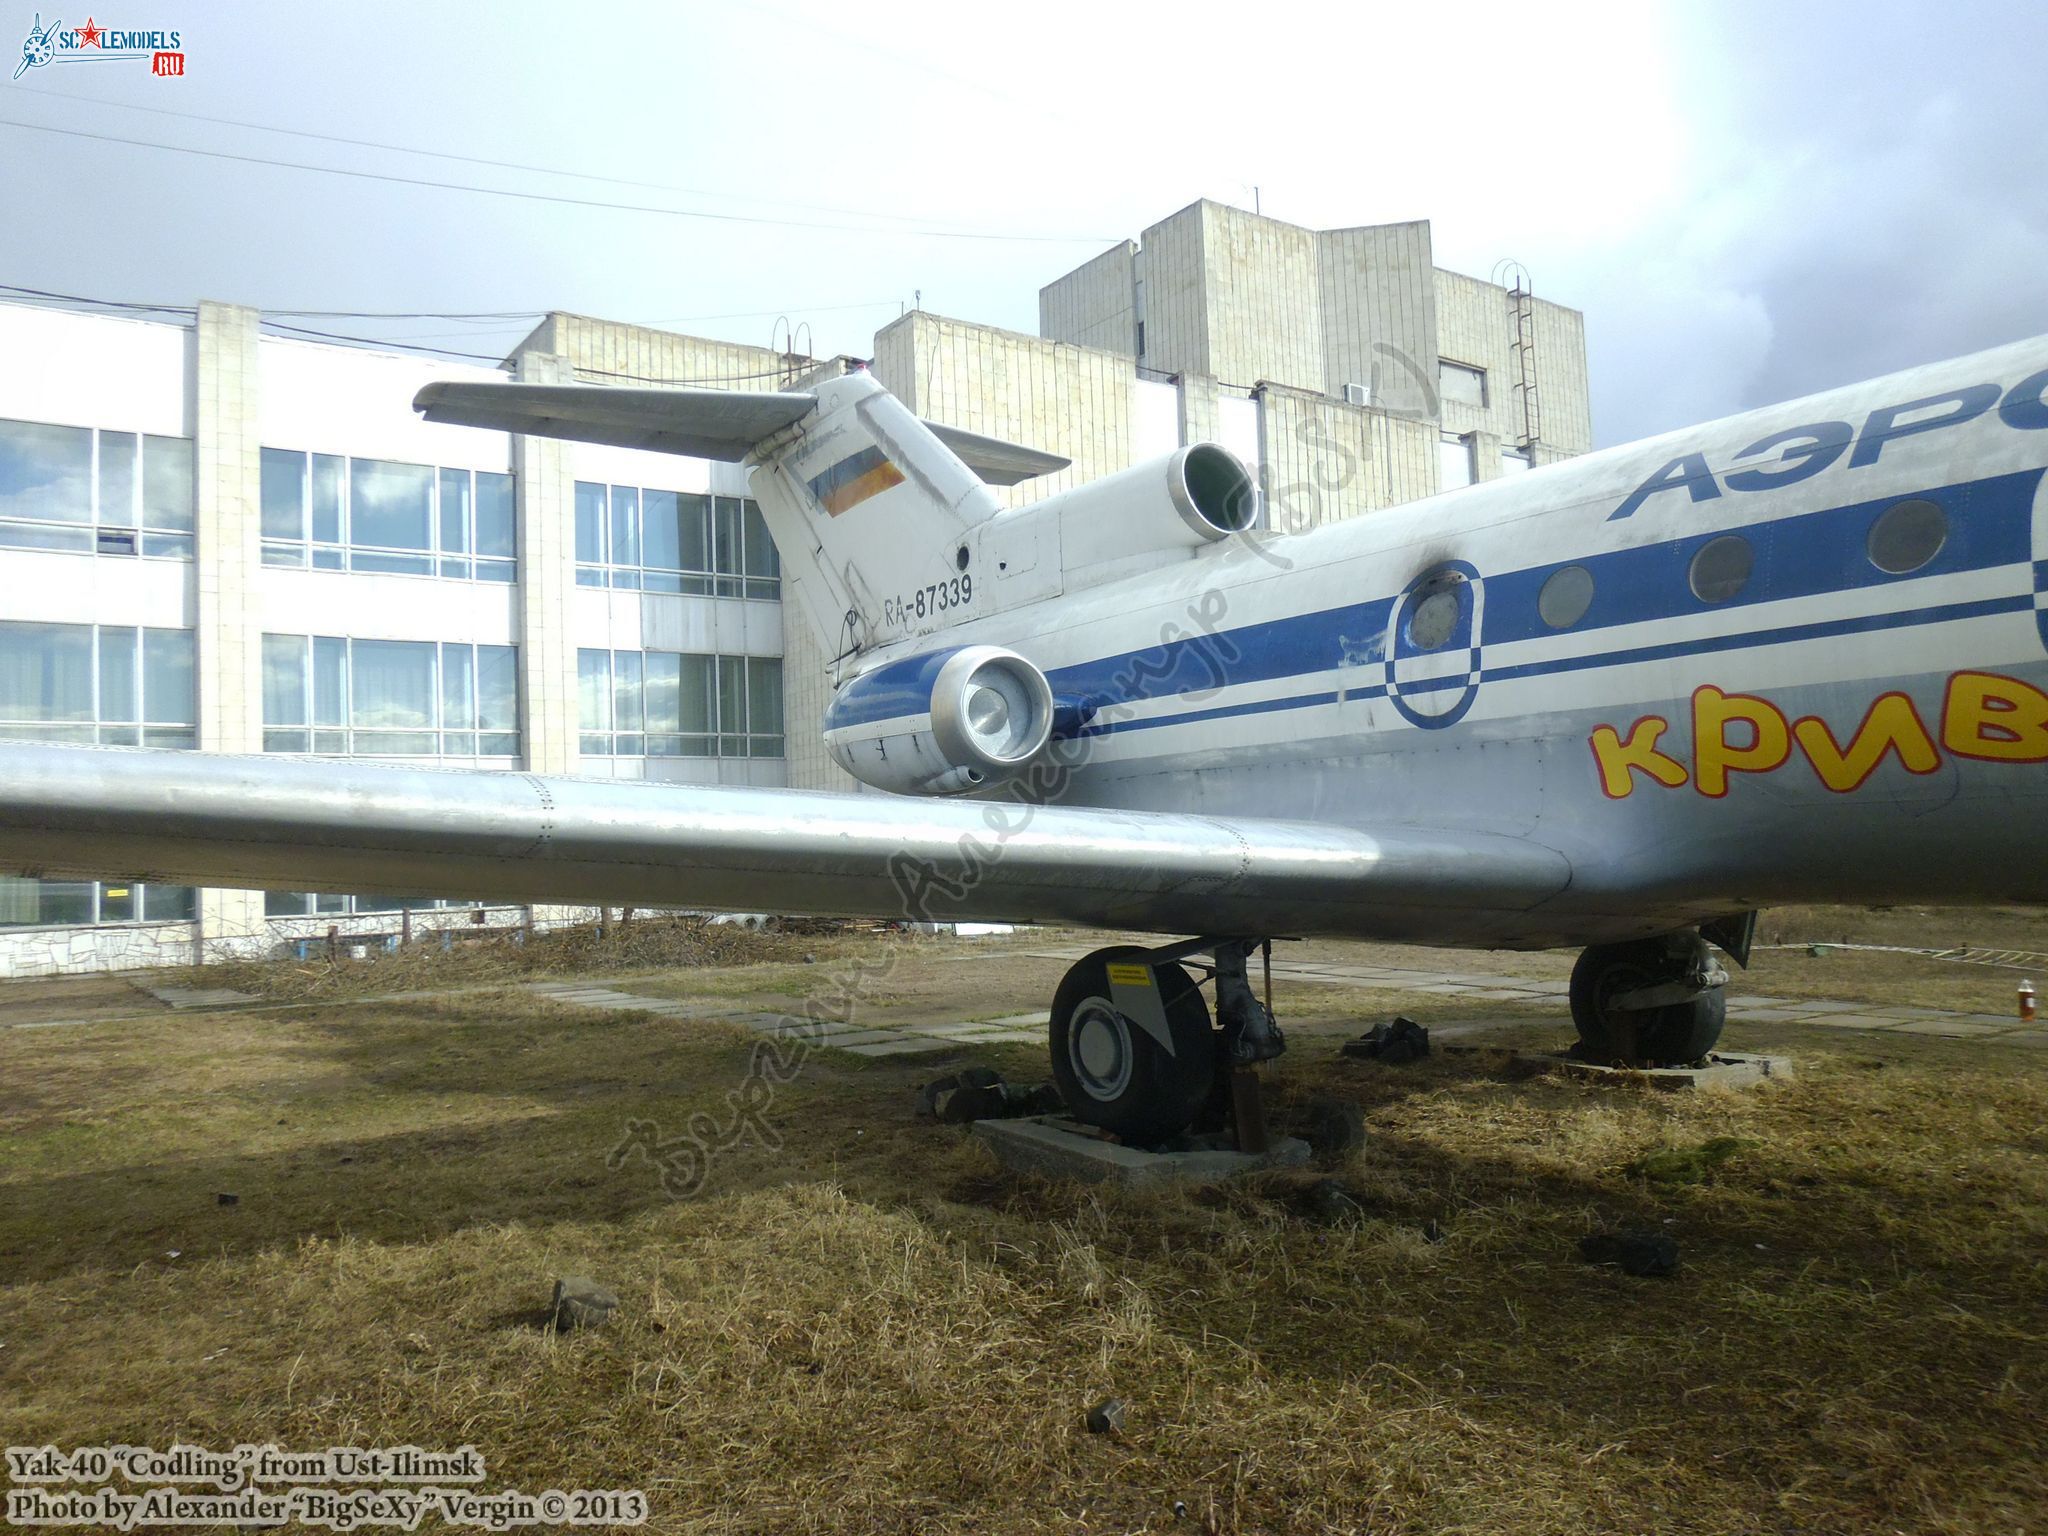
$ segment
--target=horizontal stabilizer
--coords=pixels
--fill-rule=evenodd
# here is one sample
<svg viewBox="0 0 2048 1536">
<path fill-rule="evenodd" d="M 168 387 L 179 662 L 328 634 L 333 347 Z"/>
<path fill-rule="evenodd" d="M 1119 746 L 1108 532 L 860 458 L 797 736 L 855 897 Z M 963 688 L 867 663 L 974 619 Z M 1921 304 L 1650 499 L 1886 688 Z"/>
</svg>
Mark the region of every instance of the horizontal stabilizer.
<svg viewBox="0 0 2048 1536">
<path fill-rule="evenodd" d="M 924 425 L 954 454 L 988 484 L 1007 486 L 1068 467 L 1072 461 L 1065 457 L 927 420 Z"/>
<path fill-rule="evenodd" d="M 413 403 L 430 421 L 606 444 L 725 461 L 742 461 L 759 443 L 804 418 L 818 402 L 813 393 L 484 382 L 439 381 L 421 388 Z M 1068 458 L 957 428 L 926 422 L 933 435 L 986 483 L 1005 486 L 1067 467 Z"/>
<path fill-rule="evenodd" d="M 812 394 L 693 389 L 441 381 L 422 387 L 413 404 L 431 421 L 606 444 L 723 461 L 740 461 L 760 442 L 801 419 L 816 403 Z"/>
<path fill-rule="evenodd" d="M 975 918 L 1051 921 L 1189 934 L 1382 933 L 1390 937 L 1442 936 L 1449 913 L 1463 926 L 1505 923 L 1565 889 L 1572 871 L 1562 854 L 1524 839 L 1435 828 L 1354 829 L 1314 823 L 1109 809 L 540 777 L 513 772 L 439 770 L 362 762 L 33 744 L 0 744 L 0 875 L 129 879 L 278 890 L 440 895 L 470 899 L 939 920 Z"/>
</svg>

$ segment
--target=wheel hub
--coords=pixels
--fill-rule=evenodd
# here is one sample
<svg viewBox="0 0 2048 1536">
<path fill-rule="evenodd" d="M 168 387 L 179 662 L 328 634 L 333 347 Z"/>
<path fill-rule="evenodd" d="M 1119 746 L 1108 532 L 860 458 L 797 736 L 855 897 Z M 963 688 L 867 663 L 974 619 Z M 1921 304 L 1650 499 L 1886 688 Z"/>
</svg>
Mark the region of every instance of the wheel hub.
<svg viewBox="0 0 2048 1536">
<path fill-rule="evenodd" d="M 1089 998 L 1074 1011 L 1068 1032 L 1068 1061 L 1082 1090 L 1100 1102 L 1113 1102 L 1130 1086 L 1134 1053 L 1128 1022 L 1105 999 Z"/>
</svg>

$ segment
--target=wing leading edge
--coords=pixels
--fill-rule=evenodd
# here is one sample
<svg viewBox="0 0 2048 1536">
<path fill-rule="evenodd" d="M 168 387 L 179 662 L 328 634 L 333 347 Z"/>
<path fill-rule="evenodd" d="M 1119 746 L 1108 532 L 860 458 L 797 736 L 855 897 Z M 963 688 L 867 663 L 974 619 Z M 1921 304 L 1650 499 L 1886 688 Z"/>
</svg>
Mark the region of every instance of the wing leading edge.
<svg viewBox="0 0 2048 1536">
<path fill-rule="evenodd" d="M 758 789 L 709 788 L 272 757 L 234 757 L 131 749 L 0 744 L 0 873 L 40 877 L 110 877 L 263 889 L 430 894 L 481 900 L 771 911 L 829 916 L 1039 920 L 1179 933 L 1375 934 L 1392 937 L 1490 933 L 1565 889 L 1572 871 L 1563 855 L 1521 838 L 1410 827 L 1368 832 L 1314 823 L 1117 810 Z"/>
</svg>

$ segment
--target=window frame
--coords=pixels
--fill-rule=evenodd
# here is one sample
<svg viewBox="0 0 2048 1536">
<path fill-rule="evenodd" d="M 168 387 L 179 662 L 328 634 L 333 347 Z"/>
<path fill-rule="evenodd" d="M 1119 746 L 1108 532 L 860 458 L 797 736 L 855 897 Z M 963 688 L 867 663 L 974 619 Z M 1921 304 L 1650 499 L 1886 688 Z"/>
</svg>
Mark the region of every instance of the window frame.
<svg viewBox="0 0 2048 1536">
<path fill-rule="evenodd" d="M 783 759 L 787 757 L 786 698 L 782 657 L 578 647 L 578 754 L 591 757 L 688 758 L 703 760 Z M 676 730 L 657 729 L 649 707 L 658 661 L 677 660 Z M 688 679 L 693 670 L 700 675 L 704 730 L 691 730 L 682 705 L 691 696 Z M 753 718 L 760 695 L 771 691 L 780 716 L 768 730 Z M 728 676 L 739 679 L 731 688 L 740 720 L 728 721 Z"/>
<path fill-rule="evenodd" d="M 519 728 L 518 647 L 480 642 L 392 641 L 377 638 L 265 633 L 262 638 L 263 751 L 268 754 L 348 758 L 484 758 L 523 761 L 523 731 Z M 425 646 L 431 658 L 431 725 L 418 727 L 357 721 L 357 644 Z M 467 704 L 460 719 L 450 720 L 449 663 L 454 654 L 466 655 Z M 505 725 L 503 712 L 486 714 L 486 675 L 501 673 L 510 661 L 510 699 L 496 698 L 492 702 L 510 704 L 511 726 Z M 285 697 L 273 684 L 286 666 L 296 666 L 297 678 L 291 691 L 299 719 L 272 719 L 273 701 Z M 432 739 L 431 751 L 407 751 L 367 742 L 397 737 Z"/>
<path fill-rule="evenodd" d="M 0 633 L 20 627 L 74 631 L 83 643 L 87 673 L 86 713 L 65 718 L 8 717 L 0 720 L 0 739 L 194 750 L 197 746 L 196 630 L 154 626 L 80 624 L 23 620 L 0 620 Z M 188 685 L 174 708 L 164 702 L 150 680 L 162 669 L 152 667 L 151 648 L 163 648 L 165 637 L 182 637 L 183 656 L 171 660 Z M 125 692 L 131 702 L 120 718 L 110 718 L 109 657 L 126 652 Z"/>
<path fill-rule="evenodd" d="M 575 480 L 573 493 L 575 585 L 593 589 L 632 590 L 669 595 L 719 597 L 758 601 L 780 601 L 783 583 L 779 555 L 757 502 L 751 497 Z M 697 503 L 702 519 L 703 564 L 670 566 L 649 563 L 646 520 L 649 497 L 667 498 L 676 504 L 679 530 L 685 501 Z M 632 548 L 630 561 L 618 559 L 622 509 Z M 691 559 L 682 546 L 690 542 L 678 535 L 677 560 Z"/>
<path fill-rule="evenodd" d="M 289 458 L 299 461 L 297 536 L 266 532 L 261 535 L 260 563 L 269 568 L 325 570 L 467 581 L 498 585 L 518 583 L 517 479 L 511 471 L 486 470 L 265 446 L 260 451 L 265 471 Z M 427 510 L 426 541 L 423 547 L 362 542 L 356 538 L 357 465 L 419 470 L 426 475 Z M 510 555 L 480 553 L 485 481 L 491 481 L 494 502 L 501 493 L 510 512 Z M 452 479 L 466 487 L 461 517 L 451 540 L 444 499 Z M 331 538 L 319 523 L 329 512 L 322 473 L 333 474 Z M 259 522 L 274 511 L 266 490 L 259 511 Z"/>
<path fill-rule="evenodd" d="M 99 555 L 191 562 L 194 558 L 196 514 L 196 452 L 193 438 L 128 429 L 92 427 L 0 417 L 0 440 L 9 426 L 86 435 L 84 518 L 0 515 L 0 547 L 48 553 Z M 152 455 L 167 454 L 184 459 L 182 476 L 169 481 L 184 491 L 168 514 L 156 505 L 153 494 Z M 109 506 L 116 479 L 110 468 L 110 442 L 119 444 L 128 464 L 117 480 L 125 506 Z M 183 444 L 182 456 L 170 446 Z"/>
</svg>

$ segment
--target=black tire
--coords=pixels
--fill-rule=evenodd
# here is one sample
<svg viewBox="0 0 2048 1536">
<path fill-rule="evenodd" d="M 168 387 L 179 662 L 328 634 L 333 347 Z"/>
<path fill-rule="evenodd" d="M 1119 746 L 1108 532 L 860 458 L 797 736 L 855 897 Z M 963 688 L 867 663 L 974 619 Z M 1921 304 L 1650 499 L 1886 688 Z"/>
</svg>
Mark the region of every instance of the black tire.
<svg viewBox="0 0 2048 1536">
<path fill-rule="evenodd" d="M 1588 947 L 1576 961 L 1570 983 L 1570 1007 L 1583 1055 L 1594 1061 L 1615 1062 L 1622 1058 L 1628 1018 L 1605 1005 L 1607 999 L 1624 992 L 1672 979 L 1672 969 L 1663 940 Z M 1717 1042 L 1725 1025 L 1725 989 L 1715 987 L 1686 1002 L 1633 1012 L 1635 1062 L 1656 1065 L 1687 1064 L 1703 1058 Z"/>
<path fill-rule="evenodd" d="M 1135 1145 L 1153 1145 L 1185 1131 L 1202 1109 L 1214 1080 L 1217 1045 L 1206 1002 L 1193 978 L 1177 963 L 1147 963 L 1143 949 L 1126 947 L 1100 950 L 1074 965 L 1060 982 L 1050 1013 L 1049 1044 L 1053 1077 L 1071 1116 L 1106 1130 Z M 1106 968 L 1111 962 L 1151 964 L 1175 1047 L 1172 1054 L 1113 1007 Z"/>
</svg>

